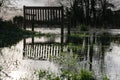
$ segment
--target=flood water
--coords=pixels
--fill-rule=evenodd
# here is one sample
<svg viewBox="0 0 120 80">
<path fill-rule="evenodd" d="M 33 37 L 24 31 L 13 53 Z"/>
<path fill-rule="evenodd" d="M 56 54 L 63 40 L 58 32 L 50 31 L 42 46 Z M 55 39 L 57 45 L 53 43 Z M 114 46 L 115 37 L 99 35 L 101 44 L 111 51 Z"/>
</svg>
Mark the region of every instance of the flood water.
<svg viewBox="0 0 120 80">
<path fill-rule="evenodd" d="M 104 34 L 101 36 L 95 35 L 91 35 L 86 37 L 82 37 L 79 39 L 78 39 L 75 37 L 71 38 L 70 43 L 72 43 L 80 47 L 81 48 L 76 50 L 76 49 L 72 47 L 65 44 L 66 45 L 61 45 L 60 36 L 58 33 L 57 35 L 51 36 L 34 37 L 30 38 L 24 39 L 20 41 L 16 44 L 9 47 L 6 47 L 0 48 L 0 80 L 39 80 L 37 74 L 34 72 L 41 70 L 48 70 L 57 74 L 59 73 L 59 67 L 60 67 L 57 63 L 53 62 L 50 60 L 50 56 L 60 56 L 61 53 L 61 49 L 66 52 L 67 51 L 74 54 L 75 52 L 79 57 L 79 63 L 80 63 L 78 67 L 89 70 L 93 71 L 95 73 L 97 80 L 102 80 L 102 76 L 107 75 L 110 80 L 120 80 L 120 62 L 119 64 L 120 58 L 120 38 L 114 37 L 116 35 L 111 36 Z M 117 35 L 119 33 L 118 31 Z M 59 29 L 58 32 L 59 34 Z"/>
</svg>

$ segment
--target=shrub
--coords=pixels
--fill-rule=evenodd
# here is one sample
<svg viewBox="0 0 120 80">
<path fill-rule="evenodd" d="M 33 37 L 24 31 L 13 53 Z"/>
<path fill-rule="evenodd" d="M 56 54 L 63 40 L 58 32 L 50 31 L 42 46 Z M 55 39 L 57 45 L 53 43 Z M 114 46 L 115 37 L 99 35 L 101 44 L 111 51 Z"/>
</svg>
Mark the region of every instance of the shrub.
<svg viewBox="0 0 120 80">
<path fill-rule="evenodd" d="M 92 72 L 86 71 L 88 70 L 81 70 L 80 76 L 80 80 L 95 80 L 95 79 Z"/>
<path fill-rule="evenodd" d="M 80 25 L 80 31 L 88 31 L 89 30 L 88 26 L 84 25 Z"/>
<path fill-rule="evenodd" d="M 107 76 L 105 74 L 103 77 L 103 80 L 109 80 Z"/>
</svg>

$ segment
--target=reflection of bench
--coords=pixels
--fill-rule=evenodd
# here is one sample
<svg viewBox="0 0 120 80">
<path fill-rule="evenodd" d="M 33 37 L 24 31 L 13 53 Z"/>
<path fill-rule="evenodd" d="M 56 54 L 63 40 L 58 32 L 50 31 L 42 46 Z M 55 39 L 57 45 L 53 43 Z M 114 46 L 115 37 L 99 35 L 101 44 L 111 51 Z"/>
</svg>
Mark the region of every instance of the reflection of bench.
<svg viewBox="0 0 120 80">
<path fill-rule="evenodd" d="M 45 44 L 41 43 L 43 44 L 26 44 L 24 48 L 24 55 L 23 53 L 24 58 L 27 58 L 35 60 L 46 60 L 51 58 L 49 57 L 58 56 L 59 56 L 61 52 L 61 45 L 59 44 L 53 45 L 55 44 Z"/>
<path fill-rule="evenodd" d="M 70 53 L 74 54 L 74 53 L 78 54 L 80 60 L 83 60 L 85 58 L 83 56 L 87 54 L 79 54 L 81 53 L 81 49 L 79 53 L 78 51 L 78 48 L 77 48 L 67 45 L 62 46 L 62 47 L 61 49 L 61 44 L 59 43 L 39 43 L 41 42 L 37 43 L 39 42 L 35 43 L 37 42 L 27 43 L 25 39 L 24 40 L 24 45 L 23 50 L 24 50 L 23 54 L 23 58 L 25 59 L 40 60 L 51 60 L 52 57 L 59 57 L 60 56 L 62 52 L 68 52 L 68 55 Z"/>
</svg>

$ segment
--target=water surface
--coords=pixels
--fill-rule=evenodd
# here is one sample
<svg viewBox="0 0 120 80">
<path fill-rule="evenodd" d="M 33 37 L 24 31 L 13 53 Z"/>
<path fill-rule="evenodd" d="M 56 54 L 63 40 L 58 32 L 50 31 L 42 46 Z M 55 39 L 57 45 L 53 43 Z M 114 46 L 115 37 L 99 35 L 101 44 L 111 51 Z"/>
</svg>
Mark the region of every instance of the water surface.
<svg viewBox="0 0 120 80">
<path fill-rule="evenodd" d="M 71 46 L 65 44 L 64 46 L 61 46 L 60 36 L 58 33 L 55 37 L 51 36 L 45 37 L 46 36 L 39 37 L 35 37 L 24 39 L 20 41 L 15 45 L 8 47 L 6 47 L 0 48 L 0 65 L 1 69 L 0 74 L 1 75 L 0 78 L 2 80 L 18 80 L 23 79 L 34 80 L 38 80 L 38 76 L 35 72 L 41 70 L 39 69 L 45 70 L 49 70 L 54 73 L 57 74 L 59 73 L 60 67 L 57 63 L 53 62 L 50 57 L 53 56 L 60 56 L 61 52 L 61 49 L 63 49 L 63 51 L 68 51 L 68 53 L 66 53 L 69 57 L 69 52 L 74 54 L 74 53 L 80 56 L 79 63 L 78 67 L 89 70 L 93 71 L 95 73 L 97 80 L 102 80 L 102 76 L 107 75 L 110 80 L 120 80 L 120 62 L 119 64 L 120 58 L 120 39 L 112 36 L 104 36 L 107 34 L 103 34 L 105 35 L 101 37 L 99 36 L 91 36 L 83 37 L 79 39 L 75 38 L 71 39 L 71 42 L 74 42 L 72 43 L 78 45 L 81 47 L 77 50 Z M 78 41 L 77 43 L 75 42 Z M 79 41 L 79 45 L 78 43 Z"/>
</svg>

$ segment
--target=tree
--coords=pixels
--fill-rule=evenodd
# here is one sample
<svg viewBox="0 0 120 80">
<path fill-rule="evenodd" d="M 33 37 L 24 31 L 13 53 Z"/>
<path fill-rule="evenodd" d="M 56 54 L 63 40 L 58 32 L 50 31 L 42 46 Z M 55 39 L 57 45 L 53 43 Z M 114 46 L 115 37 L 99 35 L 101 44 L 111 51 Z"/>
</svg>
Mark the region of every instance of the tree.
<svg viewBox="0 0 120 80">
<path fill-rule="evenodd" d="M 0 7 L 2 7 L 12 4 L 12 1 L 14 0 L 0 0 Z"/>
<path fill-rule="evenodd" d="M 0 17 L 2 17 L 7 10 L 13 8 L 12 9 L 14 8 L 16 9 L 14 5 L 17 3 L 18 0 L 0 0 Z M 13 6 L 14 6 L 14 7 Z"/>
<path fill-rule="evenodd" d="M 112 3 L 111 4 L 109 0 L 59 0 L 59 2 L 61 5 L 66 7 L 66 15 L 69 17 L 67 18 L 73 20 L 70 22 L 75 23 L 77 23 L 75 22 L 89 25 L 93 24 L 91 25 L 93 26 L 98 25 L 102 25 L 107 23 L 108 24 L 112 22 L 112 18 L 115 17 L 113 15 L 113 11 L 111 10 L 115 7 Z M 112 15 L 113 17 L 111 17 Z"/>
<path fill-rule="evenodd" d="M 15 16 L 13 19 L 13 23 L 18 27 L 23 27 L 23 16 Z"/>
<path fill-rule="evenodd" d="M 111 4 L 109 0 L 98 0 L 99 2 L 100 7 L 99 5 L 100 9 L 100 10 L 98 14 L 99 14 L 98 17 L 100 17 L 100 18 L 102 22 L 102 24 L 106 24 L 110 19 L 111 15 L 112 17 L 112 11 L 113 13 L 112 8 L 116 8 L 115 7 L 112 3 Z"/>
<path fill-rule="evenodd" d="M 3 4 L 4 0 L 0 0 L 0 8 Z"/>
<path fill-rule="evenodd" d="M 86 19 L 85 20 L 86 24 L 89 24 L 90 20 L 90 0 L 83 0 L 83 3 L 86 4 L 82 7 L 85 7 L 84 14 L 85 12 Z"/>
<path fill-rule="evenodd" d="M 64 6 L 66 12 L 65 16 L 66 14 L 67 20 L 70 20 L 72 25 L 75 26 L 77 25 L 75 24 L 82 23 L 84 22 L 85 15 L 84 14 L 84 5 L 83 7 L 84 3 L 83 4 L 84 0 L 58 0 L 58 3 L 63 6 Z M 72 21 L 71 22 L 71 20 L 72 20 Z"/>
<path fill-rule="evenodd" d="M 91 0 L 91 13 L 93 17 L 93 24 L 96 24 L 96 7 L 95 9 L 96 5 L 96 1 L 98 0 Z"/>
</svg>

